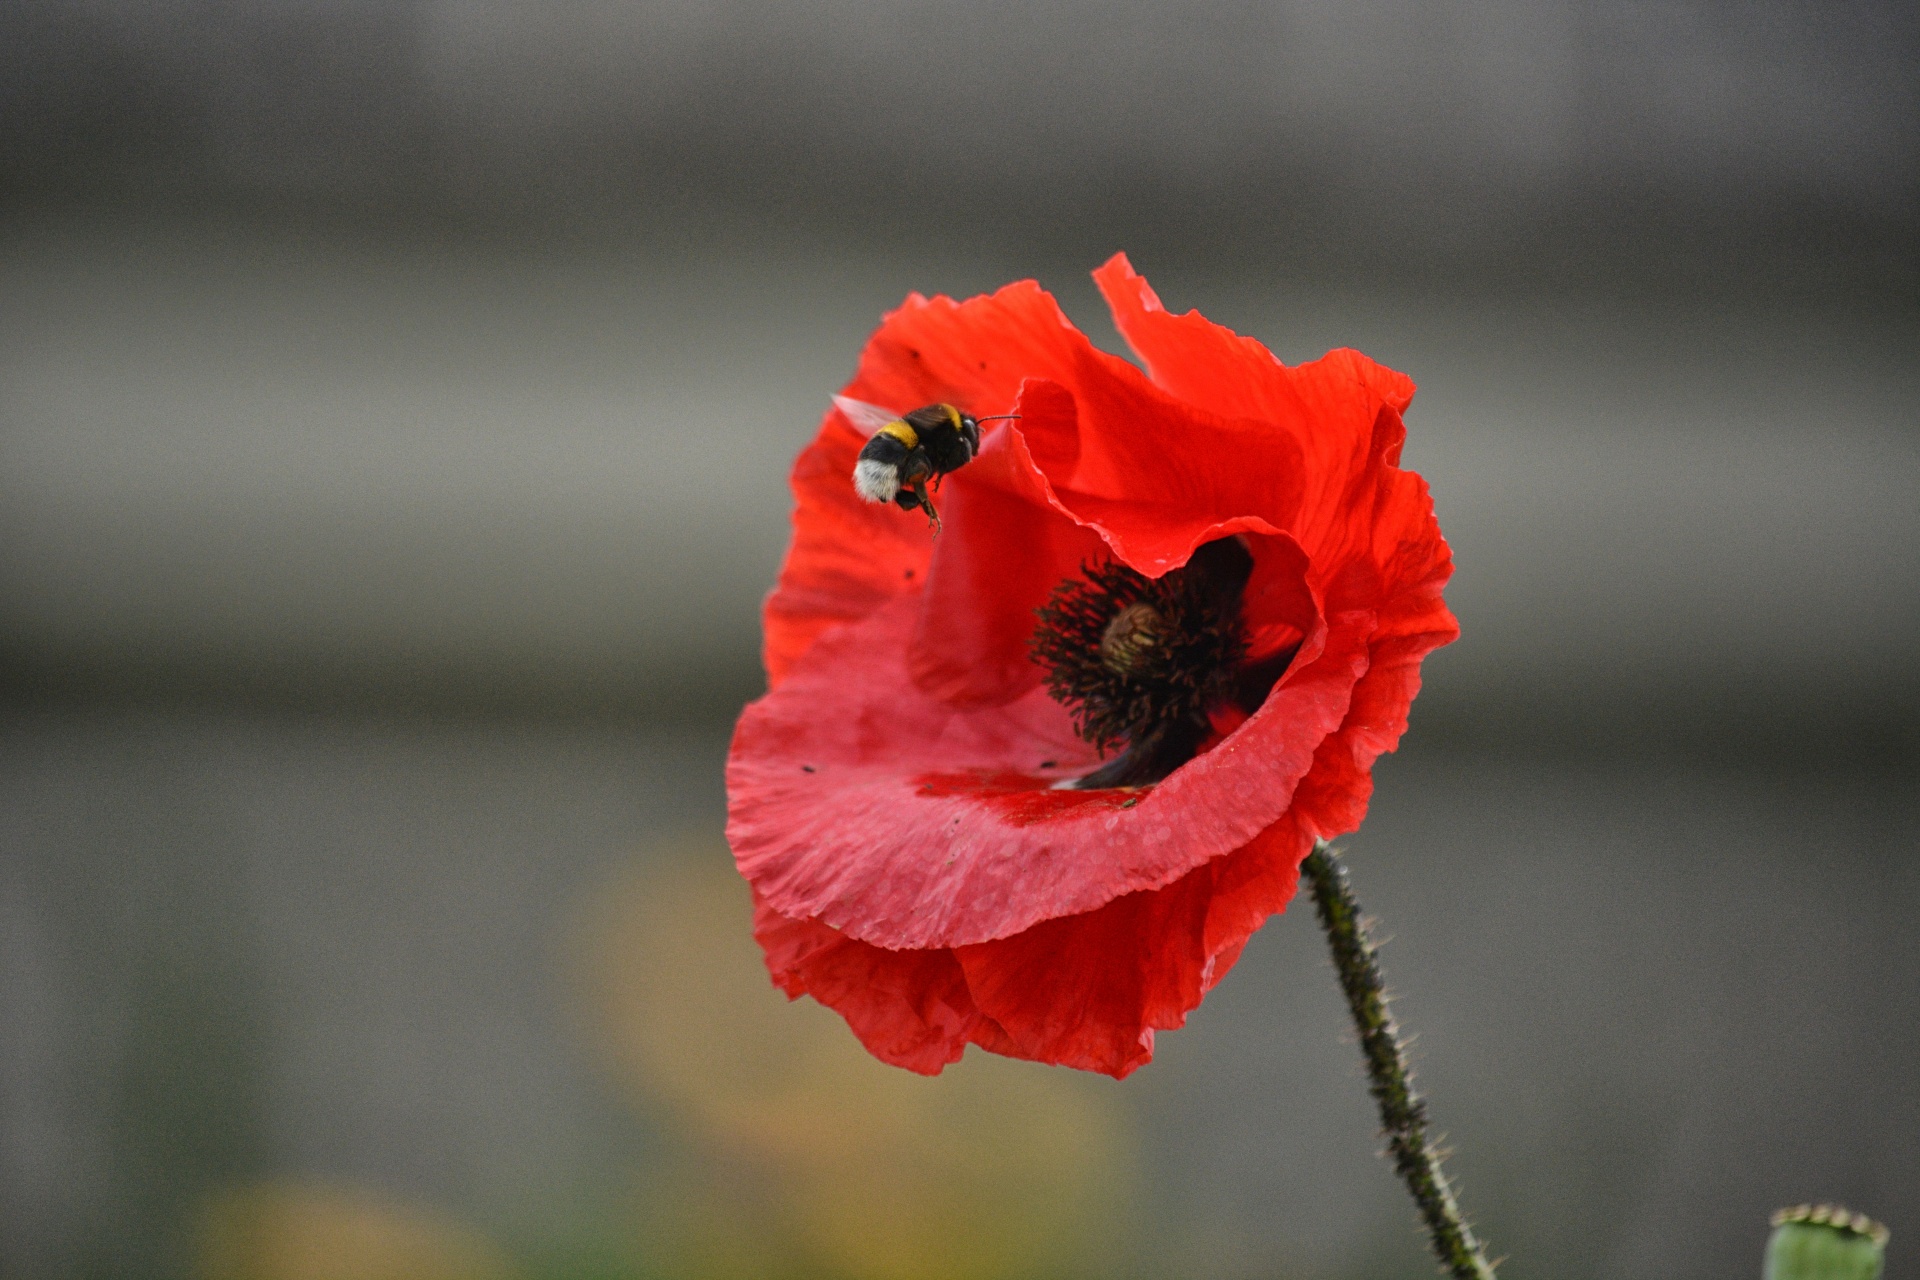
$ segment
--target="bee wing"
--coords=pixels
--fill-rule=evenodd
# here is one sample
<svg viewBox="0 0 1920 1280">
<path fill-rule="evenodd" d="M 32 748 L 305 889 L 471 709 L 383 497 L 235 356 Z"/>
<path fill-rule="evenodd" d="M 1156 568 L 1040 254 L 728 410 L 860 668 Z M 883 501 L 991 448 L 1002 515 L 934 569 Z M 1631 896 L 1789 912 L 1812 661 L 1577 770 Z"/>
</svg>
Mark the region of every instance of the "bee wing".
<svg viewBox="0 0 1920 1280">
<path fill-rule="evenodd" d="M 841 395 L 836 395 L 832 397 L 835 405 L 846 419 L 862 432 L 871 435 L 902 416 L 882 407 Z"/>
</svg>

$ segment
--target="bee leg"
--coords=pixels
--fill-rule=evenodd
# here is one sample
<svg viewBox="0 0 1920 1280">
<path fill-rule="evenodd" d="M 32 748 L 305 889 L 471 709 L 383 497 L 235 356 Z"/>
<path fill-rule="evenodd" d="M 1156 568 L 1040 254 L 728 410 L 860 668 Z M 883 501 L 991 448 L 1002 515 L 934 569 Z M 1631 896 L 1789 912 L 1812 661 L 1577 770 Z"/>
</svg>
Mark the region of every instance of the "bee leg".
<svg viewBox="0 0 1920 1280">
<path fill-rule="evenodd" d="M 941 529 L 942 522 L 924 486 L 920 486 L 916 491 L 919 497 L 921 507 L 929 518 L 936 536 Z"/>
</svg>

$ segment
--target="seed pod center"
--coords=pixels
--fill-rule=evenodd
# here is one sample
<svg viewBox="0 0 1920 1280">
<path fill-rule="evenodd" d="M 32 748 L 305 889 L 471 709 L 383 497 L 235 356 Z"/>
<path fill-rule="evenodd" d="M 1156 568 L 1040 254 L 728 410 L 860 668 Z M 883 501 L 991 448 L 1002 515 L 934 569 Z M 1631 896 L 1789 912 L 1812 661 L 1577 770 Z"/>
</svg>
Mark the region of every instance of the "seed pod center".
<svg viewBox="0 0 1920 1280">
<path fill-rule="evenodd" d="M 1129 605 L 1118 612 L 1104 628 L 1098 647 L 1101 663 L 1109 671 L 1124 678 L 1137 674 L 1150 662 L 1163 637 L 1166 619 L 1151 604 L 1141 601 Z"/>
</svg>

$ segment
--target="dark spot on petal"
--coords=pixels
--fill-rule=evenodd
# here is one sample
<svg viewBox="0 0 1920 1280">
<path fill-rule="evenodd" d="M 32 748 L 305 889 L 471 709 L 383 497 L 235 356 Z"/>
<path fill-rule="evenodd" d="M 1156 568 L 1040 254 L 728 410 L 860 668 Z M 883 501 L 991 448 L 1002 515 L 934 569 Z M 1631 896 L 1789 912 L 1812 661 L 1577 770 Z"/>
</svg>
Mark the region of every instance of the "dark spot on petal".
<svg viewBox="0 0 1920 1280">
<path fill-rule="evenodd" d="M 802 765 L 801 767 L 802 771 L 811 774 L 816 772 L 815 768 L 810 765 Z"/>
<path fill-rule="evenodd" d="M 904 570 L 904 579 L 911 580 L 914 576 L 914 571 L 911 567 Z"/>
<path fill-rule="evenodd" d="M 1048 760 L 1040 763 L 1038 767 L 1044 769 L 1053 768 L 1057 766 L 1057 762 L 1052 760 Z"/>
<path fill-rule="evenodd" d="M 1138 795 L 1116 790 L 1054 790 L 1050 779 L 1022 775 L 1014 772 L 975 769 L 949 773 L 925 774 L 915 779 L 917 795 L 931 797 L 963 796 L 978 802 L 1009 824 L 1022 827 L 1050 821 L 1090 816 L 1098 811 L 1121 808 L 1127 800 L 1138 801 Z"/>
</svg>

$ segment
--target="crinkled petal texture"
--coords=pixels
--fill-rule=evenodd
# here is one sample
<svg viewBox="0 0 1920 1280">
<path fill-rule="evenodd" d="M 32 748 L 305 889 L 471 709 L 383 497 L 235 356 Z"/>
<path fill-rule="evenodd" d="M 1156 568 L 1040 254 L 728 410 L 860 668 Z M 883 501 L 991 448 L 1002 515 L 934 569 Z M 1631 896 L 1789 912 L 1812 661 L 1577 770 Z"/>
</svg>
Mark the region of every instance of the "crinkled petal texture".
<svg viewBox="0 0 1920 1280">
<path fill-rule="evenodd" d="M 928 1074 L 959 1058 L 966 1046 L 1123 1076 L 1151 1058 L 1154 1030 L 1178 1026 L 1233 963 L 1253 930 L 1290 901 L 1312 842 L 1355 829 L 1369 801 L 1372 762 L 1403 733 L 1423 656 L 1458 633 L 1441 594 L 1452 564 L 1423 481 L 1398 465 L 1412 382 L 1348 350 L 1290 369 L 1258 344 L 1191 314 L 1171 316 L 1122 256 L 1095 272 L 1121 332 L 1148 370 L 1095 349 L 1031 281 L 963 302 L 912 296 L 873 335 L 846 395 L 899 410 L 947 400 L 976 415 L 1018 414 L 988 427 L 978 458 L 943 481 L 939 539 L 920 515 L 860 501 L 849 479 L 864 436 L 835 410 L 794 467 L 795 537 L 764 616 L 770 692 L 744 712 L 728 764 L 729 840 L 755 898 L 755 930 L 777 984 L 836 1008 L 877 1057 Z M 1027 655 L 1037 610 L 1056 585 L 1108 557 L 1154 578 L 1183 565 L 1200 544 L 1238 535 L 1254 556 L 1242 611 L 1253 658 L 1293 655 L 1262 707 L 1160 783 L 1139 790 L 1056 790 L 1097 763 Z"/>
</svg>

